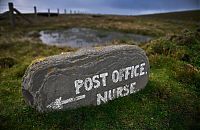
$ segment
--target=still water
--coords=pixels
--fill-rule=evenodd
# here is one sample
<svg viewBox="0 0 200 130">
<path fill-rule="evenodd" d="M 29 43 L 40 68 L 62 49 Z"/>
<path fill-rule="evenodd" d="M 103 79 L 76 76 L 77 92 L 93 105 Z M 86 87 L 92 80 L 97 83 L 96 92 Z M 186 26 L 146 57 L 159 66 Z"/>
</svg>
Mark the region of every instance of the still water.
<svg viewBox="0 0 200 130">
<path fill-rule="evenodd" d="M 147 36 L 139 35 L 128 33 L 117 32 L 113 32 L 101 30 L 97 30 L 86 28 L 69 28 L 71 29 L 61 30 L 45 30 L 40 32 L 40 38 L 44 44 L 60 46 L 69 46 L 75 48 L 80 48 L 84 47 L 97 46 L 110 44 L 113 40 L 119 40 L 132 41 L 136 44 L 147 42 L 152 39 L 151 37 Z"/>
</svg>

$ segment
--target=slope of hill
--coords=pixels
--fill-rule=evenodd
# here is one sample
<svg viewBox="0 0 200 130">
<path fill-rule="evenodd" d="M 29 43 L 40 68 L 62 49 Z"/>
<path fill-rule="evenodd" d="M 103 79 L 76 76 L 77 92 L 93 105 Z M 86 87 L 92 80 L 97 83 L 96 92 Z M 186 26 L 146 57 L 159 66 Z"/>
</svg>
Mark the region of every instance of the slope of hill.
<svg viewBox="0 0 200 130">
<path fill-rule="evenodd" d="M 195 10 L 191 11 L 183 11 L 177 12 L 165 13 L 157 14 L 149 15 L 145 15 L 143 16 L 156 18 L 163 19 L 178 20 L 190 21 L 194 21 L 198 22 L 200 21 L 200 17 L 199 13 L 200 15 L 200 10 Z"/>
<path fill-rule="evenodd" d="M 131 16 L 104 16 L 98 17 L 90 15 L 64 15 L 57 17 L 39 17 L 36 19 L 31 16 L 26 16 L 33 21 L 33 25 L 17 17 L 16 28 L 10 27 L 9 22 L 5 19 L 0 21 L 0 112 L 0 129 L 4 130 L 9 129 L 67 129 L 200 129 L 200 57 L 199 52 L 200 48 L 199 15 L 200 11 L 191 11 L 193 12 L 174 13 L 145 16 L 129 17 Z M 71 27 L 83 27 L 97 29 L 101 29 L 126 32 L 153 36 L 155 39 L 141 46 L 146 52 L 149 58 L 151 68 L 149 82 L 145 89 L 133 95 L 115 100 L 103 105 L 96 107 L 89 106 L 72 110 L 68 110 L 61 112 L 39 113 L 34 109 L 29 107 L 24 101 L 21 90 L 21 83 L 22 77 L 27 67 L 32 61 L 48 56 L 76 50 L 68 47 L 63 48 L 54 46 L 49 46 L 42 44 L 38 37 L 38 32 L 41 30 L 73 28 Z M 122 41 L 114 41 L 109 44 L 133 44 L 132 42 L 124 40 Z"/>
</svg>

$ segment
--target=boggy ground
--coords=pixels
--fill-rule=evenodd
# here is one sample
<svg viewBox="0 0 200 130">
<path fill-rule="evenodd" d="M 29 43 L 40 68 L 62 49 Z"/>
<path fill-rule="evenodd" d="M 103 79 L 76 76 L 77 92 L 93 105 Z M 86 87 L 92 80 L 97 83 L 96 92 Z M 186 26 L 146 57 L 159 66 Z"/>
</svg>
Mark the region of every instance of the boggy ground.
<svg viewBox="0 0 200 130">
<path fill-rule="evenodd" d="M 114 16 L 92 15 L 71 15 L 47 18 L 43 17 L 39 17 L 35 19 L 31 16 L 26 16 L 33 21 L 32 25 L 18 18 L 17 19 L 17 25 L 15 29 L 11 28 L 7 19 L 0 20 L 0 128 L 3 129 L 200 129 L 200 38 L 200 11 L 190 11 L 192 12 L 171 13 L 167 14 L 143 16 L 132 17 L 128 16 Z M 48 29 L 63 29 L 72 27 L 83 27 L 116 31 L 130 32 L 145 35 L 152 36 L 156 39 L 140 46 L 146 51 L 150 61 L 151 69 L 149 82 L 145 89 L 133 95 L 115 100 L 103 105 L 95 107 L 90 106 L 61 112 L 43 113 L 39 113 L 25 104 L 21 91 L 21 83 L 22 77 L 28 65 L 33 61 L 48 56 L 76 50 L 68 47 L 62 48 L 54 46 L 49 46 L 42 44 L 38 37 L 38 31 Z M 129 41 L 124 40 L 122 41 L 114 41 L 110 44 L 135 44 Z"/>
</svg>

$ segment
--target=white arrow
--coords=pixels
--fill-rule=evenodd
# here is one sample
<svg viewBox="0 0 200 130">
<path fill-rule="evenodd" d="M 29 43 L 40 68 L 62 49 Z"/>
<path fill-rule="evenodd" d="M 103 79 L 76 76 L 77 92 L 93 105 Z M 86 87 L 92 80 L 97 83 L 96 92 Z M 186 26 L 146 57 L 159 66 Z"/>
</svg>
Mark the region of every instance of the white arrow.
<svg viewBox="0 0 200 130">
<path fill-rule="evenodd" d="M 80 100 L 85 98 L 85 95 L 80 95 L 82 96 L 78 96 L 74 98 L 70 98 L 62 101 L 62 97 L 59 98 L 54 101 L 56 102 L 53 102 L 48 105 L 47 104 L 47 108 L 58 109 L 62 109 L 64 104 L 66 104 Z"/>
</svg>

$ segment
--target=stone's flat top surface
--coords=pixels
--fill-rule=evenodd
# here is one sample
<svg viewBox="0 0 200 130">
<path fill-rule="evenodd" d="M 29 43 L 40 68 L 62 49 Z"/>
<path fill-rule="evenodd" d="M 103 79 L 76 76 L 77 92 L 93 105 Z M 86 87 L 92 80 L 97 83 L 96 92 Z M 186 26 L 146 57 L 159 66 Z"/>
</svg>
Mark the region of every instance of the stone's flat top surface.
<svg viewBox="0 0 200 130">
<path fill-rule="evenodd" d="M 31 64 L 33 65 L 29 66 L 34 69 L 34 67 L 38 67 L 44 64 L 46 64 L 57 63 L 62 62 L 61 59 L 64 60 L 69 60 L 69 58 L 74 58 L 80 56 L 89 55 L 87 56 L 92 55 L 99 55 L 107 53 L 114 51 L 116 51 L 120 50 L 122 51 L 131 50 L 135 49 L 133 50 L 138 51 L 143 54 L 146 55 L 144 51 L 140 48 L 138 46 L 132 45 L 112 45 L 114 46 L 97 47 L 93 48 L 93 47 L 84 48 L 77 50 L 79 51 L 74 52 L 70 52 L 63 54 L 52 56 L 48 57 L 44 59 L 42 59 Z"/>
<path fill-rule="evenodd" d="M 145 53 L 143 50 L 136 46 L 130 45 L 119 45 L 115 46 L 111 46 L 92 48 L 81 49 L 76 52 L 72 52 L 64 54 L 52 56 L 39 60 L 31 64 L 27 70 L 23 78 L 22 87 L 22 91 L 26 101 L 30 106 L 35 107 L 39 112 L 64 109 L 73 108 L 90 105 L 99 105 L 113 99 L 129 95 L 136 92 L 145 87 L 148 81 L 149 67 L 149 63 Z"/>
</svg>

